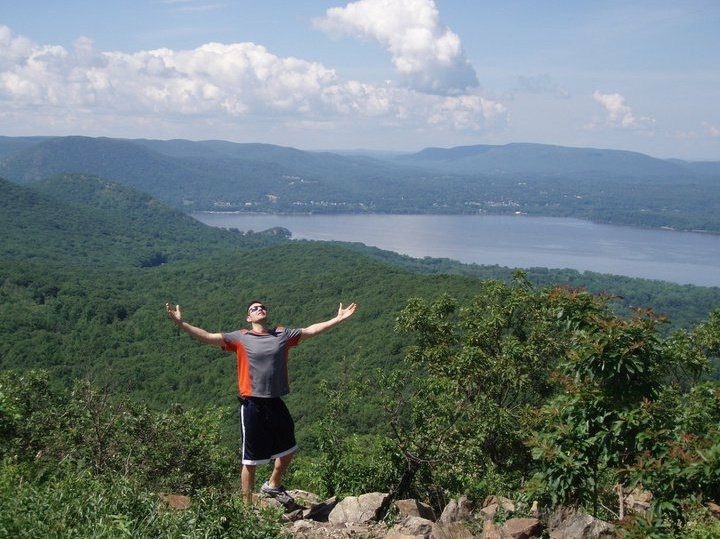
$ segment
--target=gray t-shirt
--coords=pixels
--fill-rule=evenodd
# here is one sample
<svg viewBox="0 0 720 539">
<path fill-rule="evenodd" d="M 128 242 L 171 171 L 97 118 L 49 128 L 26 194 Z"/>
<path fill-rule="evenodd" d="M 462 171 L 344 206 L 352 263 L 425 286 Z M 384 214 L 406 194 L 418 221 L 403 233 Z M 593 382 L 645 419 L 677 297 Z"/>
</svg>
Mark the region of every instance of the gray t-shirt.
<svg viewBox="0 0 720 539">
<path fill-rule="evenodd" d="M 236 352 L 238 390 L 241 397 L 279 397 L 289 393 L 289 381 L 287 364 L 289 349 L 298 345 L 303 330 L 296 328 L 291 329 L 276 327 L 263 334 L 244 329 L 228 333 L 223 333 L 224 350 Z"/>
</svg>

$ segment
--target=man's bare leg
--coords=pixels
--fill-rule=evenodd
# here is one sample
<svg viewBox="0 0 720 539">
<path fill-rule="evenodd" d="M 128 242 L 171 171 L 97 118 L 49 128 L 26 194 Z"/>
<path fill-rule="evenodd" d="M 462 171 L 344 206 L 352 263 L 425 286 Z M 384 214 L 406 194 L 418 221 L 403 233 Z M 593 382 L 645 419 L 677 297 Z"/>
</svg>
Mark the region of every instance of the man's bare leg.
<svg viewBox="0 0 720 539">
<path fill-rule="evenodd" d="M 256 465 L 251 465 L 243 464 L 241 474 L 241 483 L 243 494 L 245 501 L 248 505 L 251 505 L 253 501 L 253 494 L 255 479 Z"/>
<path fill-rule="evenodd" d="M 276 488 L 280 486 L 282 482 L 282 477 L 287 468 L 294 457 L 294 453 L 292 453 L 275 459 L 273 471 L 268 482 L 272 488 Z"/>
</svg>

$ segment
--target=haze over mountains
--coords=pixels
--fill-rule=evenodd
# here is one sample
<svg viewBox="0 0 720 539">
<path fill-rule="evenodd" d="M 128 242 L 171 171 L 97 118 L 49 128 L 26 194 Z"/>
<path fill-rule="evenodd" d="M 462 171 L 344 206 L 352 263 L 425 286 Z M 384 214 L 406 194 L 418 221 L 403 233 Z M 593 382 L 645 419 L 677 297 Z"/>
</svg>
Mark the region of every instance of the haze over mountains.
<svg viewBox="0 0 720 539">
<path fill-rule="evenodd" d="M 694 181 L 695 175 L 694 164 L 679 160 L 671 161 L 658 159 L 636 152 L 587 148 L 578 148 L 526 143 L 513 143 L 500 146 L 492 145 L 479 145 L 448 148 L 427 148 L 417 153 L 398 159 L 413 164 L 463 174 L 479 173 L 509 175 L 516 174 L 553 177 L 579 176 L 585 178 L 624 178 L 629 180 L 644 181 L 651 178 L 657 181 Z"/>
<path fill-rule="evenodd" d="M 144 192 L 185 211 L 212 210 L 290 212 L 477 213 L 522 213 L 553 216 L 571 216 L 613 223 L 720 231 L 720 162 L 693 163 L 680 160 L 664 160 L 633 152 L 530 144 L 482 145 L 451 148 L 428 148 L 414 154 L 377 156 L 306 151 L 267 144 L 244 144 L 221 141 L 206 141 L 91 138 L 74 137 L 0 137 L 0 177 L 25 185 L 62 173 L 91 174 L 116 181 Z"/>
</svg>

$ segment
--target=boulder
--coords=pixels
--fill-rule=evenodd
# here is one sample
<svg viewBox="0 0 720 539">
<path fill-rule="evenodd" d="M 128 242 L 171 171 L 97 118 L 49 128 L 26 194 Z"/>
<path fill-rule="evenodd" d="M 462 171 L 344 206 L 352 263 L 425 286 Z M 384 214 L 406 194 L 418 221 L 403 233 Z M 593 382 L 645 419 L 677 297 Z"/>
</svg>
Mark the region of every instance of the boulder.
<svg viewBox="0 0 720 539">
<path fill-rule="evenodd" d="M 476 536 L 467 525 L 465 522 L 444 522 L 438 521 L 433 524 L 430 539 L 472 539 Z"/>
<path fill-rule="evenodd" d="M 303 508 L 294 503 L 290 504 L 286 506 L 276 499 L 263 494 L 261 494 L 253 497 L 254 503 L 255 503 L 263 507 L 267 507 L 286 513 L 291 513 Z"/>
<path fill-rule="evenodd" d="M 394 504 L 398 511 L 401 518 L 412 516 L 419 517 L 435 522 L 436 518 L 434 511 L 430 506 L 414 499 L 406 499 L 404 500 L 397 500 Z"/>
<path fill-rule="evenodd" d="M 333 524 L 360 523 L 365 523 L 377 520 L 381 509 L 389 494 L 383 493 L 375 492 L 361 495 L 357 497 L 347 497 L 340 502 L 333 508 L 328 517 L 328 521 Z"/>
<path fill-rule="evenodd" d="M 286 522 L 294 522 L 303 519 L 303 509 L 299 508 L 292 511 L 284 513 L 282 516 L 282 520 Z"/>
<path fill-rule="evenodd" d="M 485 521 L 483 525 L 482 539 L 527 539 L 538 538 L 542 536 L 543 526 L 539 520 L 534 518 L 516 518 L 507 520 L 502 526 L 490 520 Z"/>
<path fill-rule="evenodd" d="M 480 512 L 480 513 L 484 520 L 494 520 L 496 514 L 501 507 L 507 516 L 512 515 L 515 511 L 515 506 L 511 499 L 502 497 L 488 496 L 483 503 L 483 507 Z"/>
<path fill-rule="evenodd" d="M 490 520 L 491 521 L 485 521 L 483 525 L 483 529 L 481 539 L 501 539 L 501 530 L 499 526 Z"/>
<path fill-rule="evenodd" d="M 439 519 L 439 521 L 446 523 L 449 522 L 453 522 L 464 521 L 473 519 L 473 506 L 466 496 L 462 496 L 456 501 L 454 500 L 450 501 L 443 511 Z"/>
<path fill-rule="evenodd" d="M 433 521 L 416 516 L 409 516 L 404 518 L 391 529 L 386 535 L 386 539 L 430 539 L 433 526 Z"/>
<path fill-rule="evenodd" d="M 502 527 L 501 532 L 502 539 L 528 539 L 540 537 L 542 533 L 543 527 L 540 521 L 535 518 L 513 518 L 506 521 Z"/>
<path fill-rule="evenodd" d="M 314 504 L 320 503 L 321 501 L 319 496 L 313 493 L 307 491 L 296 489 L 286 491 L 295 499 L 297 505 L 305 507 Z"/>
<path fill-rule="evenodd" d="M 612 524 L 582 513 L 572 511 L 566 512 L 565 518 L 559 519 L 556 517 L 551 520 L 549 537 L 552 539 L 609 539 L 614 538 L 614 527 Z"/>
<path fill-rule="evenodd" d="M 303 518 L 306 519 L 324 522 L 328 521 L 329 514 L 337 504 L 337 497 L 332 497 L 322 502 L 311 503 L 309 508 L 305 509 L 303 512 Z"/>
</svg>

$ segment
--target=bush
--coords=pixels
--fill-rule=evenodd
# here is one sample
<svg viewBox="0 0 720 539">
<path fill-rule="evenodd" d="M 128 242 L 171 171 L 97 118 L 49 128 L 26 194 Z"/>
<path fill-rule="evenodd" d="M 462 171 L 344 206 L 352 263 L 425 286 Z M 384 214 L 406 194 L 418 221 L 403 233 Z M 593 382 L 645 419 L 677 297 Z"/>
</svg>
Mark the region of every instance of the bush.
<svg viewBox="0 0 720 539">
<path fill-rule="evenodd" d="M 283 532 L 276 514 L 256 511 L 244 505 L 239 488 L 237 458 L 218 442 L 224 411 L 217 409 L 201 412 L 174 406 L 163 412 L 150 411 L 147 407 L 115 401 L 106 393 L 82 381 L 69 393 L 52 390 L 46 372 L 31 372 L 21 375 L 3 371 L 0 375 L 0 427 L 3 435 L 0 447 L 0 537 L 222 537 L 261 538 L 282 536 Z M 163 491 L 192 494 L 190 509 L 180 511 L 169 508 L 157 495 Z"/>
<path fill-rule="evenodd" d="M 239 466 L 233 453 L 220 443 L 220 428 L 225 412 L 221 409 L 211 409 L 202 412 L 173 406 L 163 412 L 152 411 L 145 406 L 113 400 L 108 393 L 97 389 L 87 382 L 78 382 L 69 394 L 52 390 L 46 372 L 30 372 L 21 376 L 6 371 L 0 375 L 0 426 L 7 434 L 0 446 L 0 456 L 11 456 L 20 461 L 75 462 L 88 467 L 98 474 L 113 473 L 124 475 L 150 488 L 186 493 L 208 486 L 229 486 L 236 483 L 239 476 Z"/>
<path fill-rule="evenodd" d="M 240 494 L 232 494 L 213 488 L 199 490 L 194 495 L 189 510 L 174 510 L 161 501 L 158 495 L 143 488 L 130 478 L 111 473 L 99 475 L 84 467 L 66 463 L 50 468 L 35 465 L 5 462 L 0 470 L 0 497 L 4 501 L 0 508 L 0 537 L 61 537 L 65 538 L 142 537 L 162 538 L 190 537 L 258 539 L 284 536 L 277 514 L 271 511 L 257 512 L 244 505 Z"/>
</svg>

